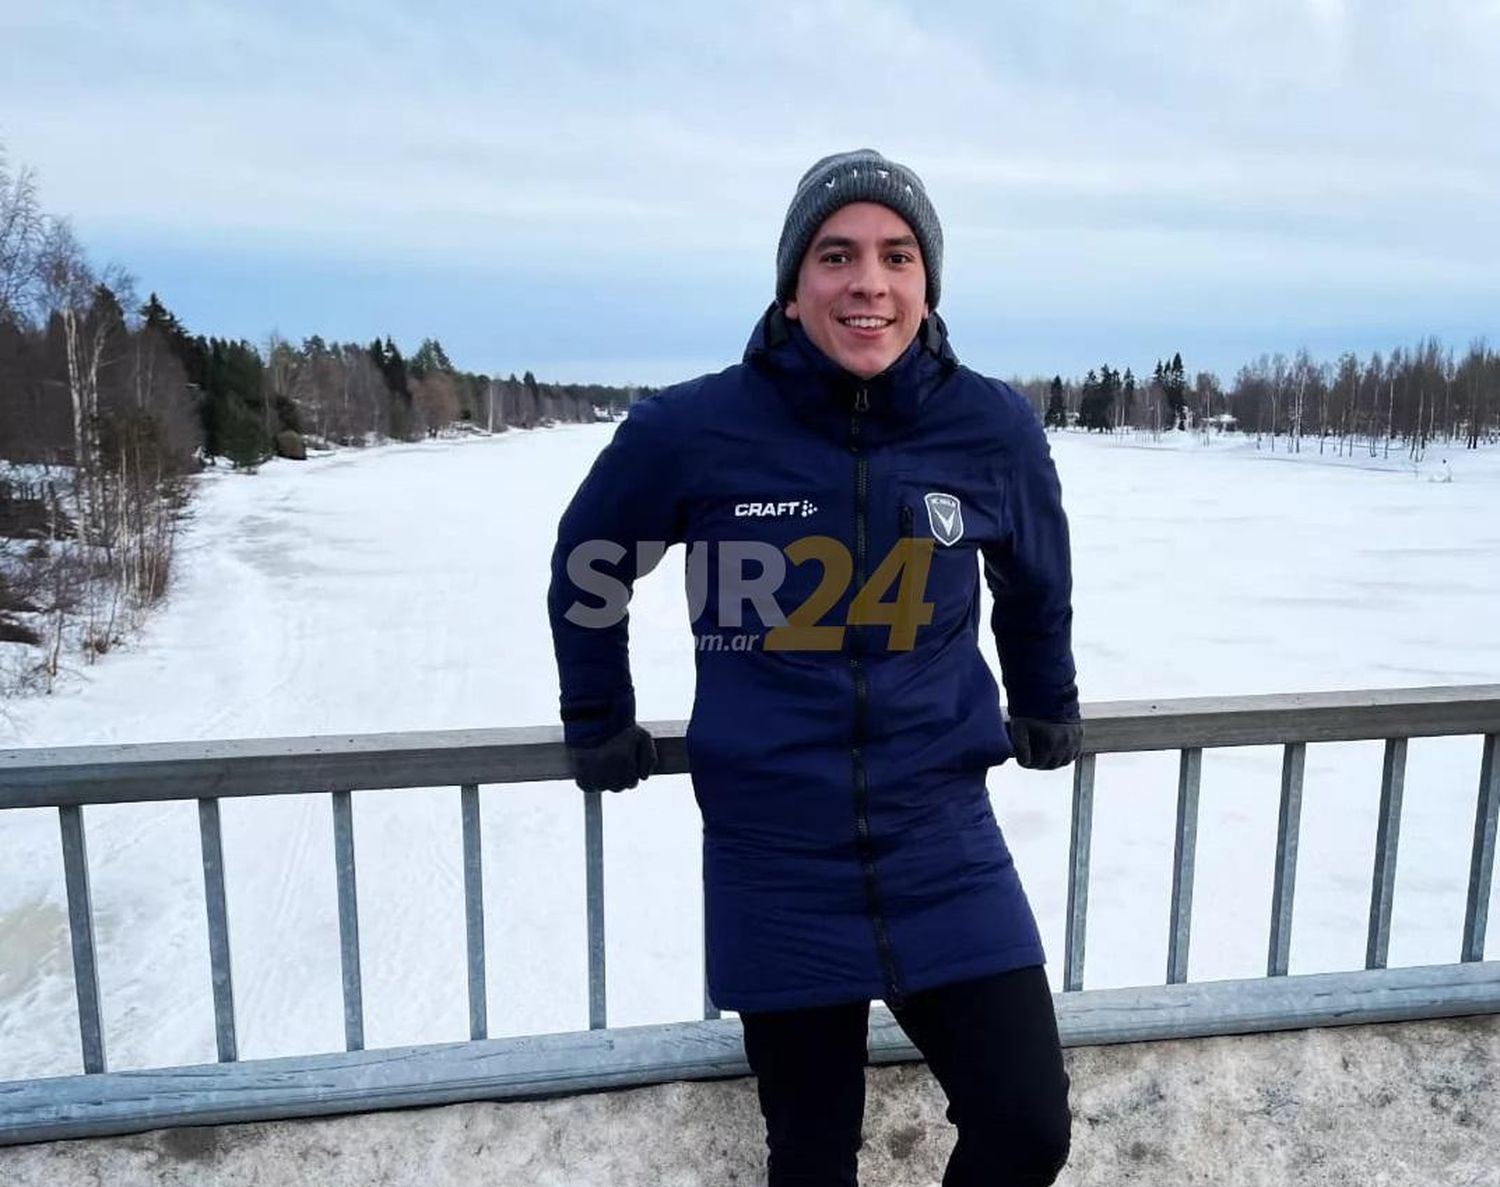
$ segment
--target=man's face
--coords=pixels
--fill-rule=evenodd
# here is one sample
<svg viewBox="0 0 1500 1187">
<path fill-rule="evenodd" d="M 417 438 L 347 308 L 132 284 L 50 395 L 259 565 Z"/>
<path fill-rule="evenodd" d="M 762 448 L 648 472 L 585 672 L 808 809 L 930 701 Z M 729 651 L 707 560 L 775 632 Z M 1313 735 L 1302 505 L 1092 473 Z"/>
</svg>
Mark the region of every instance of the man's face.
<svg viewBox="0 0 1500 1187">
<path fill-rule="evenodd" d="M 872 202 L 855 202 L 836 210 L 818 228 L 800 266 L 794 298 L 785 305 L 786 317 L 800 321 L 810 339 L 831 359 L 860 378 L 868 379 L 884 371 L 907 349 L 927 314 L 925 269 L 917 239 L 906 221 L 888 207 Z"/>
</svg>

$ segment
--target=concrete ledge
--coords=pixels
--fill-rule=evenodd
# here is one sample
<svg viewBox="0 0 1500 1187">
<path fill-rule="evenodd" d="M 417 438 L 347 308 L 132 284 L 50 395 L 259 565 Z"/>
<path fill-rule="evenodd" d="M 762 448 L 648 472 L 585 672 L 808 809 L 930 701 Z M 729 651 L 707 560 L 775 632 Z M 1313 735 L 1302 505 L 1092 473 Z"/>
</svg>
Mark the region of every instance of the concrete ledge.
<svg viewBox="0 0 1500 1187">
<path fill-rule="evenodd" d="M 1500 1016 L 1071 1048 L 1066 1056 L 1073 1081 L 1074 1150 L 1061 1187 L 1172 1187 L 1177 1184 L 1333 1187 L 1429 1187 L 1433 1184 L 1500 1185 Z M 276 1187 L 309 1184 L 333 1187 L 689 1187 L 763 1183 L 763 1136 L 751 1080 L 673 1084 L 545 1101 L 470 1104 L 323 1119 L 156 1131 L 145 1135 L 0 1148 L 0 1183 L 13 1187 L 109 1184 L 113 1187 Z M 862 1181 L 867 1187 L 923 1187 L 938 1183 L 952 1139 L 941 1091 L 921 1064 L 871 1068 Z"/>
<path fill-rule="evenodd" d="M 0 1083 L 0 1145 L 142 1132 L 165 1126 L 215 1125 L 480 1101 L 531 1099 L 694 1079 L 713 1079 L 748 1074 L 737 1018 L 536 1036 Z M 1086 991 L 1055 996 L 1061 1038 L 1065 1047 L 1500 1013 L 1500 961 L 1462 964 Z M 869 1050 L 874 1063 L 912 1061 L 918 1055 L 886 1009 L 872 1011 Z"/>
</svg>

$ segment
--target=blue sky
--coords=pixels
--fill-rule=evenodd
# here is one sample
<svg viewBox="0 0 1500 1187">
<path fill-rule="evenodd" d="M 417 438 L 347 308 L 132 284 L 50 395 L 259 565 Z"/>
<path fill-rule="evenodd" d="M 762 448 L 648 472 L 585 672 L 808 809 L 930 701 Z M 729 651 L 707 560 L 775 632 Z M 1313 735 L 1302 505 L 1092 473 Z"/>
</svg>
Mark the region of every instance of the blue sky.
<svg viewBox="0 0 1500 1187">
<path fill-rule="evenodd" d="M 818 155 L 868 144 L 923 175 L 948 240 L 942 310 L 964 361 L 999 375 L 1076 374 L 1102 361 L 1139 370 L 1179 348 L 1189 366 L 1231 371 L 1260 352 L 1382 350 L 1433 332 L 1459 348 L 1481 333 L 1500 339 L 1500 10 L 1497 0 L 917 4 L 806 0 L 793 4 L 567 0 L 479 9 L 447 0 L 269 3 L 0 0 L 0 139 L 12 164 L 36 168 L 47 210 L 70 215 L 98 262 L 120 262 L 199 332 L 247 337 L 440 338 L 461 367 L 563 380 L 664 383 L 733 362 L 772 291 L 775 239 L 796 178 Z"/>
</svg>

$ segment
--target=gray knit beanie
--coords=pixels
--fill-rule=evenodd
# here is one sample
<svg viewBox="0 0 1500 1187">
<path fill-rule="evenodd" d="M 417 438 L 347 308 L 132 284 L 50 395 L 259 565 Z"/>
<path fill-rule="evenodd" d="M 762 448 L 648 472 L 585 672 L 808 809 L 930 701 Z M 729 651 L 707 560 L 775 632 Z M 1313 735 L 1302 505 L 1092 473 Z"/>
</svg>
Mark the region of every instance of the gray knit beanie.
<svg viewBox="0 0 1500 1187">
<path fill-rule="evenodd" d="M 871 148 L 822 157 L 803 175 L 789 208 L 778 245 L 776 297 L 783 305 L 794 297 L 802 260 L 818 227 L 837 209 L 860 200 L 878 203 L 896 212 L 910 225 L 918 241 L 926 272 L 926 303 L 935 310 L 939 299 L 943 244 L 941 225 L 920 179 L 911 169 L 889 160 Z"/>
</svg>

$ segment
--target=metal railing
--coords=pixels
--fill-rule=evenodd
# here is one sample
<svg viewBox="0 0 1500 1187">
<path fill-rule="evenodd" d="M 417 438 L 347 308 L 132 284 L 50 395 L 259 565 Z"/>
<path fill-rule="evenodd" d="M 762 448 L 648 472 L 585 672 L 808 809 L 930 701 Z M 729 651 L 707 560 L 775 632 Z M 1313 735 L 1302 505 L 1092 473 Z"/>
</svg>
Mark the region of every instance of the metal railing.
<svg viewBox="0 0 1500 1187">
<path fill-rule="evenodd" d="M 584 794 L 589 1031 L 493 1040 L 488 1038 L 479 786 L 567 778 L 566 755 L 555 727 L 334 737 L 24 750 L 0 754 L 0 809 L 52 807 L 59 813 L 84 1075 L 0 1083 L 0 1144 L 137 1131 L 167 1125 L 206 1124 L 484 1099 L 518 1098 L 746 1072 L 737 1020 L 721 1019 L 706 995 L 702 1020 L 608 1030 L 605 964 L 602 795 Z M 1065 1044 L 1077 1045 L 1500 1012 L 1500 963 L 1483 960 L 1500 806 L 1500 685 L 1468 687 L 1105 703 L 1084 707 L 1088 738 L 1074 777 L 1060 1028 Z M 218 1059 L 218 1065 L 109 1073 L 105 1050 L 82 810 L 89 805 L 197 800 Z M 239 1062 L 219 809 L 222 798 L 325 793 L 332 803 L 346 1052 Z M 366 789 L 460 787 L 470 1041 L 365 1051 L 352 794 Z M 1096 759 L 1100 753 L 1180 751 L 1166 985 L 1123 989 L 1083 990 Z M 1187 981 L 1200 782 L 1204 749 L 1271 744 L 1284 747 L 1266 978 L 1191 983 Z M 1364 972 L 1287 976 L 1306 746 L 1365 740 L 1385 742 Z M 1386 970 L 1408 738 L 1482 735 L 1483 739 L 1465 918 L 1455 964 Z M 870 1055 L 878 1063 L 917 1055 L 887 1012 L 872 1015 Z M 687 772 L 682 723 L 654 723 L 662 774 Z"/>
</svg>

